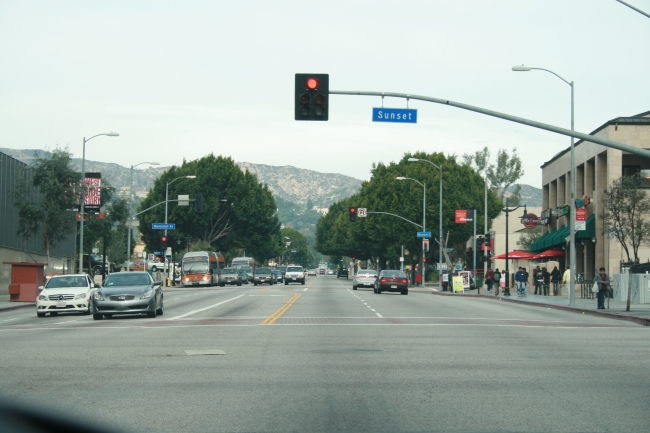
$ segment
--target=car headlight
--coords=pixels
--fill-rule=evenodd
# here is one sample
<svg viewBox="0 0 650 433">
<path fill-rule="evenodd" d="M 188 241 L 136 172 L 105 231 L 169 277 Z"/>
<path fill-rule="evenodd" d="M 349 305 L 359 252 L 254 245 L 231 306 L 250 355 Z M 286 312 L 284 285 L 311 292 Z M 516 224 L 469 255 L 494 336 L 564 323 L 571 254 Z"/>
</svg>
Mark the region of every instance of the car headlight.
<svg viewBox="0 0 650 433">
<path fill-rule="evenodd" d="M 97 300 L 104 301 L 104 299 L 101 293 L 99 292 L 95 292 L 93 296 L 94 299 Z"/>
<path fill-rule="evenodd" d="M 86 299 L 87 297 L 87 293 L 80 293 L 82 294 L 78 294 L 75 298 L 76 299 Z"/>
<path fill-rule="evenodd" d="M 144 293 L 141 297 L 140 299 L 147 299 L 152 297 L 153 295 L 153 291 L 154 290 L 150 289 Z"/>
<path fill-rule="evenodd" d="M 44 301 L 48 300 L 47 295 L 42 292 L 40 293 L 42 294 L 39 294 L 37 299 L 41 301 Z"/>
</svg>

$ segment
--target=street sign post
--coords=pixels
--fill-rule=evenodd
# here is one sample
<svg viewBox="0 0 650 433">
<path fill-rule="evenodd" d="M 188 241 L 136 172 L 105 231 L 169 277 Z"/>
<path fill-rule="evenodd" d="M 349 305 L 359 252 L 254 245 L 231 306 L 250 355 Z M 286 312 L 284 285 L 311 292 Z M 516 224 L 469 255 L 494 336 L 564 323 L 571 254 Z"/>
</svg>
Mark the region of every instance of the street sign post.
<svg viewBox="0 0 650 433">
<path fill-rule="evenodd" d="M 372 121 L 375 122 L 404 123 L 417 123 L 417 109 L 387 108 L 381 107 L 379 108 L 373 108 Z"/>
<path fill-rule="evenodd" d="M 437 268 L 438 271 L 443 270 L 448 270 L 447 263 L 441 262 L 443 263 L 438 263 L 436 264 Z"/>
<path fill-rule="evenodd" d="M 586 230 L 586 208 L 576 208 L 575 211 L 575 230 L 577 231 L 581 231 Z"/>
<path fill-rule="evenodd" d="M 367 217 L 367 208 L 358 208 L 358 213 L 357 211 L 358 217 Z"/>
<path fill-rule="evenodd" d="M 431 232 L 427 231 L 425 232 L 417 232 L 417 238 L 431 238 Z"/>
<path fill-rule="evenodd" d="M 152 229 L 157 230 L 175 230 L 175 224 L 173 223 L 166 223 L 168 224 L 162 223 L 152 223 Z"/>
</svg>

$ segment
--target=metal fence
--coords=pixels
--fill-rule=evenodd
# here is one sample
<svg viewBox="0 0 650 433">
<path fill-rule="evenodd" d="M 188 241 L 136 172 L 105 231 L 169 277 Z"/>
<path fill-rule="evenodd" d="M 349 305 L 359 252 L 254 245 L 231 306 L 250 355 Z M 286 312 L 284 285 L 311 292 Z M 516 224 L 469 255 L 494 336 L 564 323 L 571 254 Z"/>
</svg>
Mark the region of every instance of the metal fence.
<svg viewBox="0 0 650 433">
<path fill-rule="evenodd" d="M 26 164 L 0 151 L 0 247 L 26 251 L 31 253 L 46 254 L 46 250 L 41 235 L 37 234 L 25 242 L 22 238 L 16 235 L 18 224 L 18 211 L 14 205 L 14 192 L 20 180 L 24 179 L 29 182 L 33 177 L 33 170 Z M 52 257 L 75 257 L 75 235 L 74 230 L 67 239 L 57 245 L 50 253 Z M 33 192 L 29 198 L 37 203 L 42 200 L 37 193 Z"/>
</svg>

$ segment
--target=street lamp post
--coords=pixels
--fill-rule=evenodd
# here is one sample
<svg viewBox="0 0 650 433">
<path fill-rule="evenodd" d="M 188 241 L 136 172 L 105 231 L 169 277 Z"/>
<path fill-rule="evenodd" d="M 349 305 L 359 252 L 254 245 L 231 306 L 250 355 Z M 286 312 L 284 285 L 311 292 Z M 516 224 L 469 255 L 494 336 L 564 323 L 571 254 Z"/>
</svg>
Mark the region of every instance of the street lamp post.
<svg viewBox="0 0 650 433">
<path fill-rule="evenodd" d="M 424 233 L 426 230 L 426 183 L 422 183 L 413 178 L 403 177 L 397 177 L 396 180 L 412 180 L 416 182 L 423 187 L 423 220 L 422 229 Z M 425 257 L 425 252 L 424 243 L 425 241 L 423 237 L 422 242 L 422 248 L 421 267 L 422 283 L 422 287 L 425 287 L 426 273 L 425 264 L 426 266 Z"/>
<path fill-rule="evenodd" d="M 439 239 L 439 263 L 438 267 L 439 283 L 442 283 L 441 273 L 443 253 L 442 252 L 442 223 L 443 219 L 442 180 L 442 167 L 426 159 L 410 158 L 408 160 L 409 162 L 422 161 L 426 162 L 430 164 L 439 169 L 439 231 L 438 235 Z"/>
<path fill-rule="evenodd" d="M 132 190 L 133 178 L 133 168 L 143 164 L 158 165 L 160 164 L 157 162 L 142 162 L 131 166 L 130 171 L 129 197 L 129 215 L 131 212 L 131 205 L 133 198 Z M 129 217 L 129 223 L 127 239 L 127 255 L 126 268 L 128 272 L 130 270 L 131 248 L 131 244 L 132 228 L 131 223 L 132 219 Z"/>
<path fill-rule="evenodd" d="M 169 185 L 177 180 L 186 178 L 187 179 L 194 179 L 197 177 L 194 175 L 189 175 L 185 176 L 181 176 L 174 179 L 166 183 L 165 202 L 165 225 L 168 221 L 168 191 Z M 167 264 L 167 274 L 169 278 L 173 279 L 172 267 Z M 164 233 L 165 237 L 167 234 L 167 228 L 165 228 Z M 163 252 L 165 259 L 166 261 L 166 252 Z"/>
<path fill-rule="evenodd" d="M 505 271 L 506 278 L 505 285 L 504 296 L 511 296 L 509 288 L 510 281 L 509 270 L 509 233 L 509 213 L 510 213 L 520 208 L 521 206 L 516 207 L 511 209 L 507 207 L 507 197 L 506 200 L 506 207 L 502 209 L 506 216 L 505 251 L 506 268 Z M 526 204 L 524 207 L 524 214 L 519 218 L 527 218 Z"/>
<path fill-rule="evenodd" d="M 574 143 L 574 137 L 570 137 L 570 210 L 569 217 L 570 221 L 569 268 L 570 272 L 569 277 L 569 306 L 576 306 L 575 297 L 575 267 L 576 259 L 575 236 L 575 207 L 576 189 Z M 552 71 L 544 68 L 528 67 L 524 65 L 513 66 L 512 71 L 525 72 L 533 70 L 540 70 L 548 72 L 554 75 L 570 86 L 571 92 L 571 131 L 574 131 L 574 81 L 570 82 L 563 78 L 559 75 Z"/>
<path fill-rule="evenodd" d="M 80 225 L 79 248 L 79 261 L 78 259 L 79 266 L 79 273 L 83 273 L 83 240 L 84 222 L 85 188 L 85 146 L 87 142 L 96 137 L 101 136 L 108 136 L 115 137 L 120 135 L 114 132 L 106 133 L 98 134 L 87 139 L 84 136 L 83 141 L 82 166 L 81 180 L 80 195 Z"/>
</svg>

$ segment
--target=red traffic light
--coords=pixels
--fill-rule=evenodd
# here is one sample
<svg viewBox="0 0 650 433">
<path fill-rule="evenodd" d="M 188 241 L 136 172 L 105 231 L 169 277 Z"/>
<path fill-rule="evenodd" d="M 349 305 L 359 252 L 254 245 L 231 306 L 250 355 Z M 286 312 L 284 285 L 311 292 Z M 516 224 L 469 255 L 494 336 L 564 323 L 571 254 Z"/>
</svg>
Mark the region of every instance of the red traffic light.
<svg viewBox="0 0 650 433">
<path fill-rule="evenodd" d="M 167 242 L 167 238 L 168 237 L 164 236 L 161 238 L 162 242 Z"/>
<path fill-rule="evenodd" d="M 307 88 L 311 90 L 313 90 L 317 88 L 318 86 L 318 81 L 314 78 L 309 78 L 307 81 Z"/>
<path fill-rule="evenodd" d="M 426 263 L 427 261 L 427 259 L 425 258 L 423 258 L 423 262 Z"/>
<path fill-rule="evenodd" d="M 357 212 L 356 211 L 356 208 L 350 208 L 350 212 L 353 213 Z"/>
</svg>

